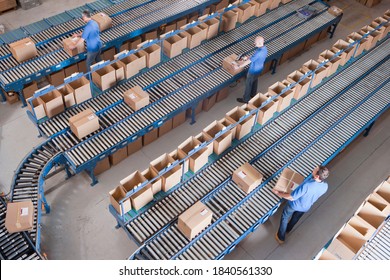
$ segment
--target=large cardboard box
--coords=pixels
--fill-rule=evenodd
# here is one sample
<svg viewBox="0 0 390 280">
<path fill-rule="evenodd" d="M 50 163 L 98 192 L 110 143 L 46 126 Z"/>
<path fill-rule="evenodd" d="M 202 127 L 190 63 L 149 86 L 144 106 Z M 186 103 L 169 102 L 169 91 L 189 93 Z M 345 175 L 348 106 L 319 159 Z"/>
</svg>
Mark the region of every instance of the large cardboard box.
<svg viewBox="0 0 390 280">
<path fill-rule="evenodd" d="M 116 81 L 118 82 L 124 79 L 125 79 L 125 65 L 120 61 L 118 61 L 111 64 L 111 66 L 115 69 Z"/>
<path fill-rule="evenodd" d="M 257 17 L 261 15 L 265 14 L 265 13 L 267 9 L 269 4 L 269 0 L 251 0 L 250 3 L 255 6 L 254 13 L 255 16 Z"/>
<path fill-rule="evenodd" d="M 172 130 L 173 126 L 173 120 L 172 118 L 168 120 L 164 123 L 158 128 L 158 137 L 160 137 L 164 135 L 170 131 Z"/>
<path fill-rule="evenodd" d="M 101 54 L 103 58 L 103 60 L 107 61 L 108 60 L 114 60 L 114 59 L 116 52 L 115 47 L 111 47 L 113 48 L 110 48 L 102 52 L 102 54 Z"/>
<path fill-rule="evenodd" d="M 73 74 L 78 72 L 78 68 L 77 64 L 77 63 L 70 66 L 64 68 L 65 76 L 66 77 L 68 77 L 72 75 Z"/>
<path fill-rule="evenodd" d="M 235 138 L 239 140 L 241 139 L 250 132 L 255 122 L 255 115 L 252 115 L 247 118 L 239 123 L 236 127 L 236 132 L 234 136 Z M 236 123 L 240 121 L 240 119 L 244 117 L 249 114 L 249 111 L 237 106 L 228 112 L 225 117 L 230 121 L 233 123 Z"/>
<path fill-rule="evenodd" d="M 103 91 L 104 91 L 112 87 L 116 84 L 116 75 L 115 70 L 111 65 L 107 65 L 97 70 L 92 72 L 92 79 L 95 84 Z"/>
<path fill-rule="evenodd" d="M 232 75 L 234 76 L 243 71 L 244 69 L 244 67 L 237 67 L 236 65 L 236 61 L 238 57 L 236 54 L 232 54 L 224 59 L 222 65 L 222 67 Z"/>
<path fill-rule="evenodd" d="M 195 173 L 201 169 L 208 161 L 208 156 L 209 156 L 207 147 L 206 147 L 193 154 L 189 159 L 189 168 Z M 186 140 L 178 146 L 178 154 L 180 154 L 184 157 L 188 155 L 190 151 L 191 151 L 197 147 L 201 144 L 201 142 L 192 136 Z"/>
<path fill-rule="evenodd" d="M 29 38 L 25 38 L 18 41 L 9 44 L 9 47 L 12 54 L 15 59 L 20 63 L 24 61 L 28 60 L 38 55 L 36 47 L 34 41 L 33 41 Z"/>
<path fill-rule="evenodd" d="M 341 39 L 339 39 L 333 46 L 331 50 L 335 52 L 335 53 L 339 51 L 343 50 L 343 55 L 341 55 L 342 61 L 341 59 L 340 65 L 342 66 L 351 59 L 355 51 L 356 45 L 355 45 L 352 47 L 348 46 L 351 45 L 347 42 Z"/>
<path fill-rule="evenodd" d="M 161 191 L 162 187 L 162 179 L 160 178 L 150 183 L 153 194 L 156 194 Z M 152 169 L 150 167 L 140 173 L 149 181 L 153 180 L 158 174 Z"/>
<path fill-rule="evenodd" d="M 127 158 L 127 147 L 126 147 L 118 149 L 116 152 L 112 153 L 114 154 L 109 155 L 109 159 L 111 166 L 115 166 L 116 165 L 120 162 Z"/>
<path fill-rule="evenodd" d="M 225 117 L 217 121 L 224 127 L 228 127 L 234 124 L 233 123 L 233 122 Z M 231 129 L 230 127 L 231 135 L 231 136 L 232 141 L 235 137 L 237 129 L 237 127 L 232 127 Z"/>
<path fill-rule="evenodd" d="M 294 94 L 293 90 L 290 89 L 286 90 L 282 95 L 281 92 L 286 89 L 286 85 L 280 82 L 276 82 L 276 83 L 272 85 L 268 88 L 268 92 L 271 96 L 280 95 L 278 96 L 282 99 L 281 101 L 278 105 L 277 111 L 281 112 L 282 111 L 288 107 L 289 107 L 294 96 Z"/>
<path fill-rule="evenodd" d="M 80 73 L 87 73 L 88 71 L 87 72 L 86 60 L 81 60 L 83 61 L 79 61 L 77 64 L 78 68 Z"/>
<path fill-rule="evenodd" d="M 195 136 L 195 140 L 196 139 L 201 143 L 203 143 L 207 141 L 206 137 L 204 132 L 203 132 L 199 133 L 199 134 Z M 207 145 L 207 150 L 208 156 L 212 154 L 213 152 L 213 144 L 211 141 L 211 143 Z"/>
<path fill-rule="evenodd" d="M 272 118 L 274 114 L 277 110 L 278 105 L 273 101 L 271 101 L 259 110 L 257 119 L 257 123 L 263 125 Z M 247 103 L 256 108 L 260 108 L 265 101 L 267 101 L 267 97 L 260 93 L 259 93 L 251 99 L 251 100 Z"/>
<path fill-rule="evenodd" d="M 0 3 L 0 14 L 5 11 L 12 9 L 16 9 L 17 5 L 17 4 L 16 0 L 1 0 Z"/>
<path fill-rule="evenodd" d="M 356 215 L 360 217 L 375 228 L 376 229 L 380 226 L 386 217 L 386 215 L 384 214 L 377 208 L 369 202 L 366 201 L 361 207 L 357 210 Z"/>
<path fill-rule="evenodd" d="M 111 206 L 112 205 L 120 215 L 123 215 L 131 210 L 131 203 L 130 198 L 126 199 L 123 203 L 123 212 L 119 202 L 119 201 L 125 197 L 126 197 L 126 192 L 123 187 L 124 186 L 119 186 L 109 192 Z"/>
<path fill-rule="evenodd" d="M 129 156 L 139 151 L 142 147 L 142 137 L 139 137 L 134 141 L 129 144 L 128 143 L 127 150 L 127 155 Z"/>
<path fill-rule="evenodd" d="M 320 65 L 319 64 L 317 61 L 313 60 L 310 60 L 303 64 L 302 69 L 301 67 L 302 72 L 306 73 L 310 71 L 314 71 L 314 76 L 312 75 L 311 74 L 312 78 L 311 86 L 312 88 L 321 83 L 324 78 L 325 78 L 327 73 L 327 69 L 325 67 L 321 67 L 318 69 L 316 68 Z"/>
<path fill-rule="evenodd" d="M 160 63 L 161 59 L 161 48 L 158 44 L 154 44 L 144 49 L 139 51 L 140 56 L 141 55 L 144 55 L 146 58 L 146 65 L 149 69 L 150 68 Z"/>
<path fill-rule="evenodd" d="M 245 163 L 245 164 L 241 166 L 233 172 L 232 180 L 237 184 L 239 188 L 245 192 L 247 194 L 248 194 L 262 183 L 263 175 L 258 171 L 250 164 L 249 163 Z"/>
<path fill-rule="evenodd" d="M 229 93 L 229 87 L 226 87 L 218 91 L 216 97 L 216 101 L 217 103 L 227 98 Z"/>
<path fill-rule="evenodd" d="M 311 77 L 310 76 L 297 83 L 304 75 L 305 74 L 297 70 L 293 72 L 287 76 L 287 81 L 291 83 L 296 83 L 294 87 L 295 87 L 295 91 L 294 96 L 293 98 L 297 100 L 303 97 L 308 92 L 311 80 L 309 77 Z"/>
<path fill-rule="evenodd" d="M 87 78 L 83 76 L 83 77 L 72 82 L 68 84 L 69 87 L 72 91 L 73 92 L 76 103 L 79 104 L 91 98 L 92 98 L 92 94 L 91 90 L 90 83 Z"/>
<path fill-rule="evenodd" d="M 97 162 L 97 163 L 94 169 L 94 175 L 96 176 L 106 171 L 111 167 L 110 165 L 109 158 L 107 157 Z"/>
<path fill-rule="evenodd" d="M 173 168 L 169 171 L 162 175 L 162 190 L 165 192 L 169 191 L 169 190 L 180 182 L 182 174 L 182 170 L 181 166 L 178 165 Z M 154 172 L 158 173 L 160 172 L 169 166 L 174 162 L 174 159 L 169 155 L 165 153 L 161 156 L 150 163 L 150 167 Z"/>
<path fill-rule="evenodd" d="M 101 32 L 112 27 L 112 19 L 106 14 L 102 12 L 100 12 L 92 16 L 92 19 L 98 23 L 99 27 L 99 28 Z"/>
<path fill-rule="evenodd" d="M 288 168 L 285 168 L 282 172 L 276 184 L 275 185 L 274 190 L 285 193 L 290 193 L 298 187 L 303 182 L 305 178 L 300 174 Z"/>
<path fill-rule="evenodd" d="M 124 93 L 124 102 L 128 105 L 135 111 L 139 110 L 149 104 L 149 94 L 145 91 L 139 86 L 138 85 L 132 88 L 131 88 Z"/>
<path fill-rule="evenodd" d="M 71 49 L 72 46 L 73 48 L 74 43 L 78 41 L 80 39 L 76 37 L 75 38 L 71 37 L 63 40 L 63 47 L 66 53 L 67 53 L 72 57 L 84 52 L 85 52 L 85 46 L 84 42 L 78 42 L 78 43 L 74 49 Z"/>
<path fill-rule="evenodd" d="M 58 89 L 59 92 L 61 93 L 65 107 L 68 108 L 76 104 L 74 95 L 73 91 L 67 83 L 66 85 L 59 88 Z"/>
<path fill-rule="evenodd" d="M 255 5 L 249 4 L 251 3 L 246 3 L 234 9 L 238 14 L 238 18 L 237 21 L 241 23 L 243 23 L 253 16 L 255 11 Z"/>
<path fill-rule="evenodd" d="M 327 61 L 329 61 L 325 64 L 329 66 L 327 76 L 330 76 L 336 72 L 340 64 L 341 60 L 341 58 L 337 56 L 335 58 L 335 53 L 329 50 L 324 50 L 320 55 L 318 61 L 321 63 Z"/>
<path fill-rule="evenodd" d="M 180 33 L 180 36 L 188 38 L 187 39 L 187 47 L 190 49 L 195 48 L 195 47 L 200 45 L 203 40 L 207 37 L 207 29 L 203 29 L 197 26 L 193 27 L 192 27 Z M 185 26 L 181 27 L 184 28 Z"/>
<path fill-rule="evenodd" d="M 36 90 L 37 91 L 38 89 L 37 82 L 33 81 L 33 82 L 27 85 L 23 88 L 23 95 L 26 100 L 31 97 L 32 97 Z"/>
<path fill-rule="evenodd" d="M 35 99 L 29 98 L 26 100 L 28 108 L 32 113 L 35 113 L 36 119 L 39 120 L 47 116 L 46 115 L 46 114 L 42 101 L 38 98 Z M 32 100 L 32 107 L 30 104 L 29 100 Z"/>
<path fill-rule="evenodd" d="M 173 128 L 175 128 L 179 126 L 184 123 L 185 123 L 186 119 L 186 111 L 184 111 L 178 114 L 173 117 Z"/>
<path fill-rule="evenodd" d="M 135 75 L 139 73 L 140 70 L 146 67 L 146 56 L 138 53 L 134 54 L 132 54 L 120 60 L 120 62 L 124 64 L 125 74 L 126 79 L 128 79 Z M 115 55 L 115 59 L 121 54 L 120 52 L 119 54 Z"/>
<path fill-rule="evenodd" d="M 158 128 L 155 128 L 153 129 L 144 135 L 143 136 L 143 146 L 146 146 L 158 139 Z"/>
<path fill-rule="evenodd" d="M 64 111 L 64 107 L 63 100 L 61 93 L 56 89 L 54 89 L 54 90 L 46 94 L 39 97 L 39 98 L 45 109 L 46 115 L 50 118 Z"/>
<path fill-rule="evenodd" d="M 163 51 L 166 56 L 170 58 L 172 58 L 182 53 L 183 49 L 185 49 L 187 45 L 187 38 L 189 37 L 182 37 L 178 35 L 174 35 L 174 36 L 168 38 L 163 41 Z"/>
<path fill-rule="evenodd" d="M 218 35 L 219 23 L 219 18 L 213 18 L 204 22 L 206 23 L 204 24 L 208 25 L 208 29 L 206 39 L 209 40 L 217 36 Z"/>
<path fill-rule="evenodd" d="M 355 254 L 359 251 L 366 242 L 366 239 L 354 228 L 351 225 L 347 224 L 345 226 L 340 232 L 337 237 L 337 239 L 341 241 Z"/>
<path fill-rule="evenodd" d="M 97 117 L 91 109 L 87 109 L 70 118 L 69 119 L 69 123 L 71 131 L 80 139 L 81 139 L 92 133 L 100 128 L 99 121 L 98 117 Z"/>
<path fill-rule="evenodd" d="M 34 206 L 32 200 L 24 200 L 26 201 L 15 202 L 11 202 L 7 204 L 7 210 L 5 220 L 5 226 L 8 232 L 12 233 L 31 230 L 33 226 L 34 214 Z"/>
<path fill-rule="evenodd" d="M 223 134 L 213 141 L 213 150 L 218 156 L 231 146 L 232 138 L 232 131 L 228 131 Z M 203 130 L 206 140 L 209 141 L 213 139 L 216 135 L 218 133 L 224 129 L 225 129 L 225 125 L 224 127 L 220 122 L 214 121 L 208 126 Z"/>
<path fill-rule="evenodd" d="M 360 33 L 354 32 L 347 36 L 347 42 L 350 43 L 350 44 L 355 42 L 356 41 L 360 40 L 360 42 L 357 46 L 356 53 L 355 51 L 354 57 L 356 57 L 360 55 L 365 49 L 369 49 L 369 42 L 365 37 L 363 40 L 362 35 L 358 34 Z"/>
<path fill-rule="evenodd" d="M 230 10 L 222 15 L 222 30 L 225 32 L 227 32 L 235 28 L 236 24 L 238 20 L 238 14 L 236 11 Z"/>
<path fill-rule="evenodd" d="M 50 84 L 55 85 L 53 86 L 58 86 L 64 83 L 65 75 L 65 73 L 63 69 L 59 71 L 54 73 L 50 74 L 48 79 L 49 79 Z"/>
<path fill-rule="evenodd" d="M 214 94 L 212 95 L 204 100 L 203 99 L 202 110 L 207 112 L 208 111 L 214 106 L 216 102 L 217 94 Z"/>
<path fill-rule="evenodd" d="M 211 210 L 205 205 L 199 201 L 193 205 L 184 212 L 178 217 L 178 228 L 183 234 L 186 238 L 190 240 L 192 239 L 201 232 L 211 223 L 213 214 Z"/>
<path fill-rule="evenodd" d="M 143 189 L 139 191 L 135 194 L 130 197 L 132 206 L 137 212 L 139 210 L 151 201 L 153 200 L 153 192 L 150 184 L 147 184 Z M 131 190 L 136 189 L 136 188 L 147 180 L 139 171 L 136 171 L 130 175 L 122 180 L 120 182 L 126 192 L 130 192 Z"/>
</svg>

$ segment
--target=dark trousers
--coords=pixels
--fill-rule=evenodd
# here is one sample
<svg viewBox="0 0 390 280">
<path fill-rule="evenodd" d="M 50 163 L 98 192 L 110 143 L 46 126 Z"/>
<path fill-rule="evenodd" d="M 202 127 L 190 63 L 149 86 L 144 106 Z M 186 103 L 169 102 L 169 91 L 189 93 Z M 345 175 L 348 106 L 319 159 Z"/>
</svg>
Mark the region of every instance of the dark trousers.
<svg viewBox="0 0 390 280">
<path fill-rule="evenodd" d="M 283 241 L 285 240 L 285 235 L 292 230 L 295 225 L 303 215 L 306 212 L 302 212 L 296 211 L 290 207 L 288 203 L 286 203 L 288 204 L 284 207 L 282 215 L 278 232 L 278 238 Z"/>
<path fill-rule="evenodd" d="M 87 52 L 86 64 L 87 70 L 89 73 L 91 69 L 91 65 L 92 65 L 101 61 L 101 50 L 100 50 L 96 52 Z"/>
<path fill-rule="evenodd" d="M 253 97 L 257 94 L 258 81 L 259 75 L 250 74 L 248 71 L 246 79 L 246 84 L 244 96 L 243 98 L 245 102 L 247 102 Z"/>
</svg>

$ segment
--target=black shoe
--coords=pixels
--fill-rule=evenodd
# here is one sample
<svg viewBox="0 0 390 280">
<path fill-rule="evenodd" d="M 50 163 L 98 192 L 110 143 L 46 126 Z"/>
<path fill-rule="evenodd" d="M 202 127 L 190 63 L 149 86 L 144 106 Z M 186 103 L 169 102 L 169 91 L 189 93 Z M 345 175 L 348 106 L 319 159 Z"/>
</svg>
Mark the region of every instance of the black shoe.
<svg viewBox="0 0 390 280">
<path fill-rule="evenodd" d="M 237 101 L 241 103 L 249 103 L 246 101 L 242 98 L 237 98 Z"/>
</svg>

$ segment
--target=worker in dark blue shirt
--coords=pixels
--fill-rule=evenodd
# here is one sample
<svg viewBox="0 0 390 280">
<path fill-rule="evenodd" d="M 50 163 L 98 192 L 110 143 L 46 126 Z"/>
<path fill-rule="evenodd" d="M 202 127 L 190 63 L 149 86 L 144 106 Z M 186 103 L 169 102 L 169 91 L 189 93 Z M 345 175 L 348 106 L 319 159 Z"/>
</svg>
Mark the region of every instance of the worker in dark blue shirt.
<svg viewBox="0 0 390 280">
<path fill-rule="evenodd" d="M 329 170 L 323 166 L 319 166 L 313 170 L 312 179 L 296 188 L 291 194 L 287 193 L 280 192 L 274 189 L 273 192 L 283 198 L 287 199 L 288 201 L 285 207 L 284 207 L 282 215 L 278 232 L 275 234 L 275 238 L 279 244 L 283 244 L 285 240 L 285 235 L 290 232 L 305 212 L 309 211 L 312 205 L 326 192 L 328 188 L 328 184 L 324 181 L 329 175 Z"/>
<path fill-rule="evenodd" d="M 102 61 L 101 60 L 101 51 L 102 43 L 100 39 L 100 31 L 99 26 L 96 21 L 92 20 L 89 11 L 84 11 L 82 14 L 82 18 L 86 25 L 84 30 L 82 33 L 74 34 L 73 37 L 79 37 L 79 40 L 75 41 L 73 48 L 76 48 L 77 44 L 82 43 L 86 40 L 87 46 L 87 54 L 86 63 L 88 73 L 92 64 Z"/>
<path fill-rule="evenodd" d="M 258 83 L 258 79 L 263 69 L 266 58 L 268 52 L 266 46 L 264 46 L 264 37 L 258 36 L 255 40 L 255 45 L 257 48 L 254 54 L 250 58 L 246 57 L 236 63 L 236 67 L 244 67 L 250 63 L 250 66 L 247 74 L 245 92 L 243 98 L 237 98 L 237 101 L 243 103 L 248 103 L 249 100 L 256 95 L 257 91 Z"/>
</svg>

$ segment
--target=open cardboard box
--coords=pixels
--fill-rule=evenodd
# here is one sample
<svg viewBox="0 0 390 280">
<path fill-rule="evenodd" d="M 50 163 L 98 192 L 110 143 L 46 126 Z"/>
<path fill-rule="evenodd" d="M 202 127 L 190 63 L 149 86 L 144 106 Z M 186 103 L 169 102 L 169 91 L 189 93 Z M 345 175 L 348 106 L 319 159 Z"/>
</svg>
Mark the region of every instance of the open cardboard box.
<svg viewBox="0 0 390 280">
<path fill-rule="evenodd" d="M 196 139 L 201 143 L 203 143 L 207 141 L 207 137 L 204 132 L 203 132 L 199 133 L 199 134 L 195 136 L 195 140 Z M 212 154 L 213 152 L 213 143 L 211 143 L 207 145 L 207 150 L 208 156 Z"/>
<path fill-rule="evenodd" d="M 50 118 L 64 111 L 64 105 L 62 96 L 60 92 L 56 89 L 52 90 L 54 91 L 49 92 L 42 96 L 38 97 L 43 105 L 47 116 Z"/>
<path fill-rule="evenodd" d="M 339 39 L 333 46 L 331 50 L 332 51 L 336 53 L 339 51 L 343 50 L 343 54 L 340 56 L 342 60 L 340 61 L 340 65 L 343 66 L 344 66 L 346 62 L 347 62 L 351 59 L 354 54 L 356 47 L 356 45 L 350 48 L 348 48 L 350 44 L 347 42 L 341 39 Z"/>
<path fill-rule="evenodd" d="M 255 16 L 257 17 L 261 15 L 265 14 L 265 13 L 267 9 L 269 4 L 269 0 L 251 0 L 250 3 L 255 6 L 254 13 Z"/>
<path fill-rule="evenodd" d="M 115 69 L 116 81 L 118 82 L 124 79 L 125 79 L 125 65 L 120 61 L 118 61 L 111 64 L 111 66 Z"/>
<path fill-rule="evenodd" d="M 217 36 L 218 35 L 219 23 L 219 18 L 217 17 L 218 18 L 213 18 L 206 21 L 204 23 L 208 25 L 208 29 L 206 39 L 209 40 Z"/>
<path fill-rule="evenodd" d="M 222 30 L 225 32 L 227 32 L 235 28 L 236 24 L 238 20 L 238 14 L 236 11 L 232 10 L 225 12 L 222 16 Z"/>
<path fill-rule="evenodd" d="M 380 210 L 370 203 L 370 202 L 367 201 L 357 210 L 356 215 L 360 217 L 371 225 L 376 229 L 380 226 L 386 217 Z"/>
<path fill-rule="evenodd" d="M 238 18 L 237 21 L 241 23 L 243 23 L 248 20 L 248 19 L 254 15 L 255 9 L 256 7 L 250 3 L 246 3 L 234 9 L 238 14 Z"/>
<path fill-rule="evenodd" d="M 282 0 L 270 0 L 269 2 L 268 9 L 271 10 L 272 10 L 278 7 L 281 1 Z"/>
<path fill-rule="evenodd" d="M 207 147 L 205 147 L 200 150 L 194 154 L 189 158 L 189 169 L 193 171 L 195 173 L 201 169 L 204 165 L 208 163 L 208 156 L 209 156 Z M 184 157 L 188 155 L 188 153 L 197 147 L 202 143 L 194 137 L 192 136 L 191 136 L 178 146 L 178 151 L 177 149 L 178 154 Z"/>
<path fill-rule="evenodd" d="M 139 73 L 140 70 L 146 67 L 146 56 L 138 53 L 136 53 L 128 56 L 120 60 L 120 61 L 124 66 L 125 78 L 128 79 L 135 75 Z M 123 53 L 123 52 L 115 55 L 115 59 L 121 54 Z M 124 52 L 127 52 L 126 49 Z"/>
<path fill-rule="evenodd" d="M 154 44 L 144 49 L 139 51 L 139 54 L 142 55 L 146 56 L 146 65 L 149 69 L 150 68 L 160 63 L 161 59 L 161 49 L 160 45 L 156 44 Z M 139 47 L 141 47 L 142 44 L 138 46 Z"/>
<path fill-rule="evenodd" d="M 93 71 L 93 66 L 91 67 L 93 72 L 92 73 L 92 79 L 95 84 L 103 91 L 108 89 L 112 87 L 116 84 L 116 77 L 115 70 L 111 65 L 107 65 L 95 71 Z"/>
<path fill-rule="evenodd" d="M 237 60 L 238 56 L 235 54 L 231 54 L 223 60 L 222 65 L 223 68 L 232 75 L 234 76 L 243 71 L 244 69 L 244 67 L 235 67 L 236 58 Z"/>
<path fill-rule="evenodd" d="M 367 39 L 363 39 L 362 36 L 363 35 L 358 34 L 360 33 L 354 32 L 347 36 L 347 42 L 349 43 L 353 43 L 356 41 L 360 40 L 360 42 L 357 46 L 357 49 L 354 55 L 356 57 L 360 55 L 365 49 L 369 49 L 369 43 Z"/>
<path fill-rule="evenodd" d="M 187 43 L 188 37 L 182 37 L 178 35 L 175 35 L 168 38 L 163 41 L 163 51 L 166 56 L 170 58 L 172 58 L 181 54 L 184 48 L 185 49 L 187 45 Z"/>
<path fill-rule="evenodd" d="M 390 213 L 390 204 L 382 197 L 378 194 L 376 193 L 372 193 L 367 199 L 367 201 L 377 208 L 380 212 L 386 216 L 388 216 Z"/>
<path fill-rule="evenodd" d="M 361 29 L 358 33 L 363 36 L 369 32 L 372 32 L 366 37 L 368 42 L 367 45 L 367 49 L 369 49 L 374 48 L 381 36 L 381 33 L 377 31 L 374 30 L 374 28 L 368 25 L 365 26 L 361 28 Z"/>
<path fill-rule="evenodd" d="M 381 185 L 376 188 L 374 192 L 381 196 L 384 199 L 390 204 L 390 185 L 389 181 L 386 181 L 381 184 Z"/>
<path fill-rule="evenodd" d="M 179 153 L 178 149 L 177 149 L 173 151 L 168 154 L 173 158 L 174 161 L 183 159 L 186 156 L 182 153 Z M 184 166 L 182 170 L 183 174 L 184 174 L 189 171 L 189 160 L 187 160 L 181 163 L 181 168 L 184 164 Z"/>
<path fill-rule="evenodd" d="M 324 50 L 320 55 L 318 61 L 319 62 L 321 63 L 325 61 L 329 61 L 325 64 L 329 66 L 327 76 L 330 76 L 336 72 L 340 64 L 341 60 L 341 58 L 337 56 L 338 57 L 334 57 L 335 55 L 335 53 L 329 50 Z"/>
<path fill-rule="evenodd" d="M 130 197 L 132 206 L 137 212 L 139 210 L 151 201 L 153 200 L 153 192 L 150 184 L 148 184 L 141 190 L 136 193 Z M 136 171 L 130 175 L 122 180 L 120 182 L 126 192 L 130 192 L 132 190 L 137 188 L 138 187 L 147 180 L 139 171 Z"/>
<path fill-rule="evenodd" d="M 322 253 L 318 259 L 319 260 L 338 260 L 338 258 L 331 253 L 326 249 L 325 248 L 322 252 Z"/>
<path fill-rule="evenodd" d="M 290 104 L 294 96 L 294 94 L 293 90 L 289 89 L 282 94 L 278 96 L 283 99 L 281 101 L 278 105 L 279 106 L 277 110 L 278 111 L 280 112 L 287 108 Z M 276 82 L 275 84 L 271 85 L 268 89 L 268 93 L 272 96 L 280 94 L 286 87 L 286 85 L 280 82 Z"/>
<path fill-rule="evenodd" d="M 187 29 L 187 30 L 180 33 L 180 36 L 188 38 L 187 39 L 187 47 L 190 49 L 195 48 L 195 47 L 200 45 L 203 40 L 207 37 L 207 29 L 203 29 L 197 26 Z M 185 26 L 181 27 L 184 28 Z"/>
<path fill-rule="evenodd" d="M 69 87 L 73 93 L 75 100 L 76 104 L 79 104 L 91 98 L 92 98 L 92 94 L 91 90 L 90 83 L 87 78 L 83 76 L 83 77 L 72 82 L 68 84 Z"/>
<path fill-rule="evenodd" d="M 142 176 L 144 176 L 146 180 L 150 181 L 155 178 L 158 174 L 153 170 L 150 167 L 141 172 Z M 155 181 L 150 183 L 153 194 L 156 194 L 161 191 L 162 187 L 162 179 L 160 178 Z"/>
<path fill-rule="evenodd" d="M 255 122 L 255 115 L 252 115 L 240 123 L 236 126 L 236 132 L 234 136 L 235 138 L 239 140 L 241 139 L 250 132 Z M 232 123 L 238 123 L 240 119 L 250 113 L 249 112 L 251 108 L 248 108 L 249 110 L 245 110 L 242 108 L 237 106 L 228 112 L 225 117 Z"/>
<path fill-rule="evenodd" d="M 327 73 L 327 69 L 324 67 L 322 67 L 316 70 L 316 69 L 319 65 L 320 64 L 316 61 L 314 60 L 310 60 L 303 64 L 302 68 L 301 68 L 303 73 L 307 73 L 307 72 L 315 70 L 314 73 L 314 77 L 312 74 L 312 81 L 311 86 L 312 88 L 321 83 L 324 78 L 326 77 Z"/>
<path fill-rule="evenodd" d="M 348 221 L 348 224 L 361 234 L 363 237 L 363 238 L 367 240 L 371 238 L 375 232 L 376 229 L 371 225 L 360 217 L 355 215 Z"/>
<path fill-rule="evenodd" d="M 296 90 L 293 98 L 297 100 L 301 98 L 305 95 L 306 95 L 309 89 L 311 80 L 311 75 L 295 85 Z M 298 82 L 304 75 L 305 74 L 300 71 L 296 70 L 287 76 L 287 81 L 293 83 Z"/>
<path fill-rule="evenodd" d="M 58 89 L 59 92 L 61 93 L 65 107 L 69 108 L 70 107 L 76 104 L 73 90 L 71 88 L 67 83 L 66 85 L 59 88 Z"/>
<path fill-rule="evenodd" d="M 182 174 L 182 169 L 180 165 L 174 167 L 169 171 L 162 175 L 162 190 L 165 192 L 169 191 L 169 190 L 180 182 Z M 171 165 L 174 161 L 174 159 L 169 155 L 165 153 L 161 156 L 150 163 L 150 167 L 154 172 L 158 173 Z"/>
<path fill-rule="evenodd" d="M 231 146 L 232 138 L 232 131 L 227 131 L 219 137 L 213 141 L 213 151 L 218 155 L 219 155 L 225 151 L 225 150 Z M 205 139 L 209 141 L 214 138 L 216 134 L 225 129 L 225 126 L 220 123 L 221 122 L 214 121 L 208 126 L 203 130 Z"/>
<path fill-rule="evenodd" d="M 259 110 L 257 119 L 257 123 L 263 125 L 272 118 L 274 114 L 277 110 L 277 105 L 274 101 L 270 101 L 269 103 Z M 260 93 L 259 93 L 251 99 L 248 103 L 249 104 L 254 107 L 257 108 L 262 107 L 260 106 L 264 103 L 263 102 L 267 101 L 267 97 Z"/>
<path fill-rule="evenodd" d="M 30 104 L 29 100 L 33 98 L 29 98 L 25 101 L 27 101 L 27 105 L 29 110 L 33 113 L 35 113 L 36 119 L 39 120 L 47 116 L 46 115 L 46 114 L 42 101 L 38 98 L 32 100 L 32 107 Z"/>
<path fill-rule="evenodd" d="M 110 202 L 111 204 L 117 212 L 121 215 L 123 215 L 131 210 L 131 203 L 130 198 L 126 199 L 123 203 L 123 213 L 119 201 L 125 197 L 126 197 L 126 192 L 123 187 L 124 186 L 119 186 L 109 192 Z"/>
</svg>

